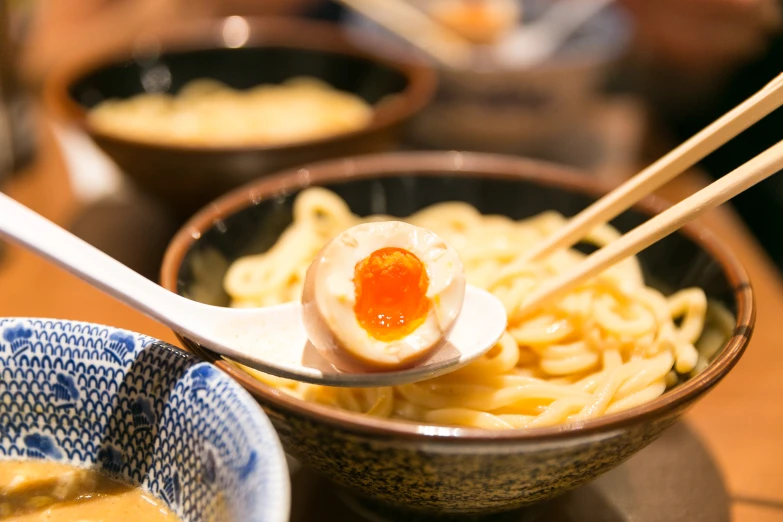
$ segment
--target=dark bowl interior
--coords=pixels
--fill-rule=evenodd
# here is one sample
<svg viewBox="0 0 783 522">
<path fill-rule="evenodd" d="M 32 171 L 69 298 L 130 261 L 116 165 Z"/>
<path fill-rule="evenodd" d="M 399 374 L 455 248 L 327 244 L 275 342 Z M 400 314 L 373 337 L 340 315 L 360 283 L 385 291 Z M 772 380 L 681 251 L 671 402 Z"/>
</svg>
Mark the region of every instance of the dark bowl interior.
<svg viewBox="0 0 783 522">
<path fill-rule="evenodd" d="M 386 96 L 402 92 L 409 82 L 400 70 L 364 57 L 311 49 L 278 47 L 234 48 L 205 49 L 164 53 L 155 59 L 132 59 L 104 66 L 80 78 L 69 87 L 68 91 L 73 100 L 87 110 L 101 101 L 112 98 L 125 98 L 149 92 L 177 92 L 190 81 L 206 77 L 216 79 L 236 89 L 247 89 L 264 83 L 279 83 L 294 76 L 307 75 L 323 80 L 337 88 L 355 94 L 371 104 L 375 104 Z"/>
<path fill-rule="evenodd" d="M 390 175 L 369 179 L 348 179 L 322 184 L 346 200 L 352 211 L 360 215 L 383 213 L 398 216 L 406 216 L 428 205 L 449 200 L 468 202 L 484 214 L 501 214 L 518 220 L 548 210 L 556 210 L 568 216 L 575 214 L 596 199 L 595 195 L 574 190 L 566 190 L 557 182 L 549 183 L 545 180 L 496 178 L 489 175 L 481 178 L 462 172 L 455 176 L 413 172 L 407 175 Z M 187 251 L 177 275 L 177 293 L 217 305 L 228 305 L 229 299 L 221 285 L 228 263 L 244 255 L 260 253 L 269 248 L 292 220 L 292 203 L 299 190 L 290 190 L 267 197 L 217 221 Z M 702 287 L 710 298 L 722 304 L 737 314 L 734 287 L 714 255 L 687 234 L 673 234 L 643 251 L 639 256 L 648 281 L 665 291 L 694 286 Z M 621 230 L 629 230 L 648 219 L 649 215 L 639 209 L 624 213 L 611 223 Z M 205 260 L 216 263 L 209 272 L 203 270 Z"/>
</svg>

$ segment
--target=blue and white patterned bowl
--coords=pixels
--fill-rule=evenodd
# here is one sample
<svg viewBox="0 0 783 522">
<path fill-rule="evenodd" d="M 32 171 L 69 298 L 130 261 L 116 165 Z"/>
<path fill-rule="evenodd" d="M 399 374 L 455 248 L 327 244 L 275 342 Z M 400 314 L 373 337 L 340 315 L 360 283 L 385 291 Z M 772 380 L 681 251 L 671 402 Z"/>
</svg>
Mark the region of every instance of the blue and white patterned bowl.
<svg viewBox="0 0 783 522">
<path fill-rule="evenodd" d="M 0 460 L 27 458 L 46 459 L 78 465 L 94 466 L 120 479 L 142 487 L 165 502 L 185 522 L 224 520 L 269 522 L 287 522 L 290 508 L 290 485 L 285 456 L 272 425 L 250 395 L 219 370 L 162 341 L 128 331 L 88 323 L 44 319 L 0 318 Z"/>
</svg>

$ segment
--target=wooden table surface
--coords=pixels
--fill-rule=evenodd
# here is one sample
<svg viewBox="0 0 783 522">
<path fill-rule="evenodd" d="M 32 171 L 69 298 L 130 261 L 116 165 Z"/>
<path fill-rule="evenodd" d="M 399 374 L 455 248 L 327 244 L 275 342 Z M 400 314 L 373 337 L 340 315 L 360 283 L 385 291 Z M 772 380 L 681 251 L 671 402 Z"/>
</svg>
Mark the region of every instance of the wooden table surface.
<svg viewBox="0 0 783 522">
<path fill-rule="evenodd" d="M 779 339 L 781 321 L 779 315 L 783 310 L 783 280 L 771 262 L 729 209 L 721 208 L 711 213 L 703 220 L 735 250 L 750 273 L 755 288 L 758 313 L 757 327 L 750 346 L 742 360 L 724 381 L 688 413 L 686 419 L 703 439 L 721 468 L 731 497 L 733 518 L 739 522 L 762 522 L 783 521 L 783 374 L 783 351 Z M 102 323 L 137 331 L 174 343 L 176 339 L 168 329 L 96 290 L 67 273 L 16 246 L 8 245 L 0 259 L 0 316 L 24 316 L 53 317 Z M 82 209 L 71 192 L 65 165 L 52 135 L 44 128 L 41 138 L 40 157 L 35 165 L 12 181 L 7 188 L 8 193 L 57 223 L 69 226 Z M 682 198 L 705 181 L 696 174 L 688 174 L 663 189 L 660 194 L 672 200 Z M 133 230 L 117 230 L 117 234 L 134 234 Z"/>
</svg>

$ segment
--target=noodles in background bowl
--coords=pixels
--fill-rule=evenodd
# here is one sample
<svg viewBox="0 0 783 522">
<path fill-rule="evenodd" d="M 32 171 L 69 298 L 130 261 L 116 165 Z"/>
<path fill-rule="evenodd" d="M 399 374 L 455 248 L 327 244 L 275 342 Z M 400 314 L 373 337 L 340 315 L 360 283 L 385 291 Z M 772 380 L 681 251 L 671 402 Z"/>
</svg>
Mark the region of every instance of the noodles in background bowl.
<svg viewBox="0 0 783 522">
<path fill-rule="evenodd" d="M 491 292 L 505 304 L 509 320 L 507 330 L 497 345 L 477 361 L 450 374 L 413 384 L 365 389 L 327 387 L 285 380 L 243 367 L 253 377 L 300 398 L 359 413 L 439 425 L 505 429 L 536 427 L 578 422 L 631 408 L 656 398 L 686 375 L 702 369 L 727 336 L 703 334 L 708 308 L 705 293 L 699 288 L 682 289 L 668 296 L 646 285 L 637 258 L 626 259 L 575 290 L 559 301 L 529 315 L 521 313 L 524 300 L 542 281 L 579 263 L 585 255 L 574 249 L 563 250 L 540 262 L 519 262 L 526 250 L 564 225 L 565 217 L 552 211 L 519 221 L 496 215 L 483 215 L 466 203 L 448 202 L 431 206 L 401 220 L 430 229 L 446 239 L 461 256 L 469 283 Z M 306 269 L 322 246 L 338 233 L 361 222 L 391 219 L 387 216 L 358 217 L 351 213 L 345 202 L 329 190 L 312 188 L 303 191 L 294 202 L 294 221 L 267 252 L 238 259 L 228 271 L 223 284 L 235 307 L 259 307 L 299 300 Z M 600 247 L 620 237 L 617 231 L 606 224 L 593 231 L 584 241 Z M 732 318 L 710 309 L 719 323 L 731 330 Z"/>
<path fill-rule="evenodd" d="M 335 89 L 327 83 L 311 77 L 296 77 L 277 85 L 270 84 L 260 85 L 247 90 L 235 90 L 213 79 L 193 80 L 183 87 L 177 95 L 147 93 L 124 99 L 113 99 L 102 102 L 88 113 L 88 121 L 101 131 L 121 137 L 160 143 L 215 146 L 278 145 L 316 139 L 361 129 L 369 124 L 373 117 L 373 108 L 361 98 L 353 94 Z"/>
</svg>

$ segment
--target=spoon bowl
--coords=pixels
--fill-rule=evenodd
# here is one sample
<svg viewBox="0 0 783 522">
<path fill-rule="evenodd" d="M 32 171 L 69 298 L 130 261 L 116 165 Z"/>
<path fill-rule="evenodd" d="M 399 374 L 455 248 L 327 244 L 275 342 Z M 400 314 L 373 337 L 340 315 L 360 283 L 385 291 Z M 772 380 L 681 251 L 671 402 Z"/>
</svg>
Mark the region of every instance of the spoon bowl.
<svg viewBox="0 0 783 522">
<path fill-rule="evenodd" d="M 506 313 L 499 300 L 484 290 L 468 286 L 462 311 L 453 331 L 445 345 L 422 364 L 403 370 L 366 373 L 348 373 L 337 370 L 322 356 L 308 339 L 301 318 L 301 305 L 295 302 L 263 308 L 234 309 L 189 302 L 188 305 L 204 314 L 203 321 L 212 323 L 214 329 L 206 338 L 193 331 L 186 335 L 199 342 L 221 342 L 219 353 L 245 365 L 272 375 L 315 384 L 356 387 L 386 386 L 414 382 L 447 373 L 467 364 L 484 354 L 498 341 L 506 326 Z"/>
<path fill-rule="evenodd" d="M 384 386 L 414 382 L 452 371 L 480 357 L 495 345 L 506 327 L 506 312 L 500 301 L 489 293 L 474 287 L 467 287 L 462 311 L 455 327 L 444 347 L 418 366 L 402 370 L 368 373 L 347 373 L 338 371 L 320 355 L 308 340 L 302 320 L 301 305 L 292 303 L 268 307 L 239 309 L 220 307 L 199 303 L 170 292 L 7 196 L 0 193 L 0 235 L 21 244 L 127 304 L 220 354 L 260 371 L 286 378 L 317 384 L 337 386 Z"/>
</svg>

